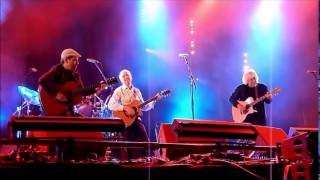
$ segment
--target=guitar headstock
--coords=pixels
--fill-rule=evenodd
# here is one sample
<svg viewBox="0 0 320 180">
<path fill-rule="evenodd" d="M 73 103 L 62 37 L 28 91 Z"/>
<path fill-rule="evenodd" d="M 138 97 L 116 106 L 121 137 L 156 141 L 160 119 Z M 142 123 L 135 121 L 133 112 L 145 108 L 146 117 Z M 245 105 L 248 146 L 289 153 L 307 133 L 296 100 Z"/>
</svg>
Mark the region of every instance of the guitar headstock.
<svg viewBox="0 0 320 180">
<path fill-rule="evenodd" d="M 106 84 L 108 85 L 112 85 L 118 82 L 117 78 L 115 77 L 110 77 L 112 78 L 108 78 Z"/>
<path fill-rule="evenodd" d="M 162 90 L 159 94 L 158 92 L 158 96 L 159 98 L 168 96 L 171 92 L 169 89 L 164 89 L 166 90 Z"/>
<path fill-rule="evenodd" d="M 276 95 L 280 93 L 281 92 L 281 88 L 274 88 L 274 90 L 273 88 L 271 92 L 269 92 L 273 95 Z"/>
</svg>

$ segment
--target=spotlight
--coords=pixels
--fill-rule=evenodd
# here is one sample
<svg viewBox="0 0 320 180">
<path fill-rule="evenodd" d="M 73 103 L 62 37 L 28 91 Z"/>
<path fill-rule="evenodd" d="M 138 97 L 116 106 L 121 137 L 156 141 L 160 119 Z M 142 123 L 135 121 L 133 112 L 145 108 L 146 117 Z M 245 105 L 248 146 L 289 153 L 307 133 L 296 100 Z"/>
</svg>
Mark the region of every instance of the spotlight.
<svg viewBox="0 0 320 180">
<path fill-rule="evenodd" d="M 151 52 L 151 49 L 147 48 L 145 48 L 145 51 L 149 53 Z"/>
</svg>

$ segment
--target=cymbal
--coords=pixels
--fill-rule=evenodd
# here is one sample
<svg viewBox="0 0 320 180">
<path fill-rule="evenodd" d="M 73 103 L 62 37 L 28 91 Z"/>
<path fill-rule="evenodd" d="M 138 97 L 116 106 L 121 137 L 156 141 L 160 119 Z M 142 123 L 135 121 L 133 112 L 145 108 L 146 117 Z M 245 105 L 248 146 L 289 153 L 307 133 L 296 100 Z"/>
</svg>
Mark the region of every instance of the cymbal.
<svg viewBox="0 0 320 180">
<path fill-rule="evenodd" d="M 18 86 L 18 91 L 21 96 L 25 99 L 25 101 L 29 102 L 31 104 L 40 106 L 38 105 L 40 105 L 39 94 L 37 91 L 35 91 L 23 86 Z"/>
</svg>

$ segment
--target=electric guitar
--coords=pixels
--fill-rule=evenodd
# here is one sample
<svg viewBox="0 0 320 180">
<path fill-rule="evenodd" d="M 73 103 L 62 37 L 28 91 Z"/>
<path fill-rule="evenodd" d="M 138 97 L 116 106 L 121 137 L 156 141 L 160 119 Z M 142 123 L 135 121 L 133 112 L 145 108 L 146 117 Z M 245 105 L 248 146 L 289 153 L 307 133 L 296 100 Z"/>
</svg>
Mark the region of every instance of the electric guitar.
<svg viewBox="0 0 320 180">
<path fill-rule="evenodd" d="M 58 87 L 58 92 L 62 93 L 67 97 L 67 101 L 61 101 L 57 100 L 55 95 L 51 95 L 46 92 L 40 84 L 39 88 L 39 92 L 40 100 L 42 108 L 46 114 L 52 116 L 56 115 L 60 115 L 67 111 L 68 107 L 72 105 L 75 105 L 81 102 L 81 92 L 85 91 L 89 89 L 98 87 L 102 84 L 107 84 L 105 85 L 109 86 L 116 83 L 117 81 L 117 77 L 113 77 L 108 79 L 107 78 L 107 82 L 98 83 L 87 87 L 81 87 L 81 86 L 78 82 L 72 81 L 66 83 Z"/>
<path fill-rule="evenodd" d="M 246 119 L 247 115 L 251 114 L 258 111 L 253 109 L 253 106 L 258 103 L 264 100 L 267 96 L 267 94 L 264 95 L 255 100 L 254 101 L 252 97 L 248 97 L 245 101 L 238 101 L 238 103 L 246 107 L 245 109 L 241 111 L 241 110 L 233 106 L 232 107 L 232 112 L 233 120 L 240 123 L 244 121 Z M 270 93 L 273 95 L 277 95 L 281 90 L 280 88 L 274 88 Z"/>
<path fill-rule="evenodd" d="M 131 115 L 128 114 L 124 111 L 114 111 L 112 112 L 112 116 L 117 117 L 123 120 L 125 127 L 128 127 L 133 123 L 137 116 L 142 116 L 141 108 L 146 105 L 153 101 L 154 101 L 170 94 L 170 90 L 166 89 L 156 95 L 151 98 L 147 100 L 142 103 L 138 100 L 135 100 L 130 103 L 131 104 L 125 105 L 131 107 L 135 110 L 135 114 Z"/>
</svg>

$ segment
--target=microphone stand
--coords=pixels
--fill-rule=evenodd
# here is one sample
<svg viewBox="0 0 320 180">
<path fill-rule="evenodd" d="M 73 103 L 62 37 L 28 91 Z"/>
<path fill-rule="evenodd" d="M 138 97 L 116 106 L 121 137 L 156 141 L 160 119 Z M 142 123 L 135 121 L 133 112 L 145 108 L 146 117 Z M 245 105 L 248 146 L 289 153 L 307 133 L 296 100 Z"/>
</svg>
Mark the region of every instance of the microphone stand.
<svg viewBox="0 0 320 180">
<path fill-rule="evenodd" d="M 107 79 L 100 68 L 97 64 L 97 62 L 94 62 L 94 64 L 99 71 L 105 82 L 107 83 Z M 99 63 L 100 63 L 100 62 L 99 61 Z"/>
<path fill-rule="evenodd" d="M 192 118 L 193 120 L 195 119 L 194 104 L 194 91 L 196 88 L 196 86 L 193 74 L 192 73 L 188 59 L 188 55 L 185 55 L 181 57 L 184 59 L 185 63 L 187 66 L 190 82 L 190 87 L 191 103 Z"/>
<path fill-rule="evenodd" d="M 105 82 L 107 83 L 107 79 L 105 75 L 103 73 L 99 66 L 96 64 L 101 62 L 96 62 L 94 63 L 96 67 L 99 71 Z M 113 86 L 110 86 L 111 90 L 112 92 L 113 90 Z M 103 106 L 107 105 L 105 104 L 107 103 L 103 103 Z M 103 109 L 107 109 L 105 106 Z M 101 106 L 102 108 L 102 104 L 101 102 Z"/>
</svg>

